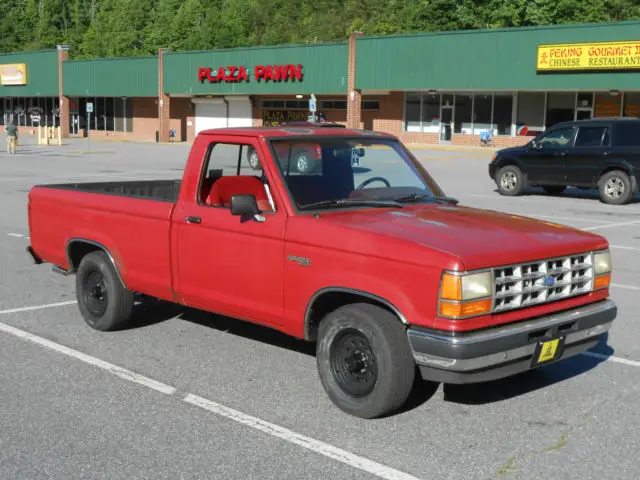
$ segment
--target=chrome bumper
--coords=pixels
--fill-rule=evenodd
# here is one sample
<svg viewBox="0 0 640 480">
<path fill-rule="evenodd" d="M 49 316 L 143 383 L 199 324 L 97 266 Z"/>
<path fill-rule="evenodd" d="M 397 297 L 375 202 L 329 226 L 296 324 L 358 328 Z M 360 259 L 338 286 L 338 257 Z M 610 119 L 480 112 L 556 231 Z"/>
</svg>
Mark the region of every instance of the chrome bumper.
<svg viewBox="0 0 640 480">
<path fill-rule="evenodd" d="M 600 302 L 514 324 L 492 328 L 474 332 L 450 335 L 411 327 L 407 332 L 415 361 L 425 379 L 449 383 L 470 383 L 486 381 L 509 376 L 538 366 L 533 360 L 534 355 L 542 342 L 562 338 L 562 353 L 555 361 L 564 359 L 596 346 L 600 336 L 609 330 L 617 314 L 617 307 L 613 301 L 605 300 Z"/>
</svg>

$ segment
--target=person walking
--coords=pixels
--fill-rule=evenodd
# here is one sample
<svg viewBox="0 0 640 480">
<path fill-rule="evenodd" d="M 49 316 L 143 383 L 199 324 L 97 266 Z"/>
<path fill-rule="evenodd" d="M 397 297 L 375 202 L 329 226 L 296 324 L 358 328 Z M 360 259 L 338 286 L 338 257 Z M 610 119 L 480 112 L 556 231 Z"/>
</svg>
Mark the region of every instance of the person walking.
<svg viewBox="0 0 640 480">
<path fill-rule="evenodd" d="M 5 128 L 7 136 L 7 150 L 9 154 L 15 154 L 18 134 L 17 132 L 17 128 L 11 119 Z"/>
</svg>

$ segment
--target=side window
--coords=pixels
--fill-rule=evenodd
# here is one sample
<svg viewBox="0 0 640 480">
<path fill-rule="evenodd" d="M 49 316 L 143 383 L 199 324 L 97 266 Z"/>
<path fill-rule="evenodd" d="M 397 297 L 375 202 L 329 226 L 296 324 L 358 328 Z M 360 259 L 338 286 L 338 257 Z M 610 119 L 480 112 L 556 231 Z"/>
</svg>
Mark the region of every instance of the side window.
<svg viewBox="0 0 640 480">
<path fill-rule="evenodd" d="M 640 146 L 640 121 L 636 121 L 622 122 L 622 121 L 615 124 L 614 137 L 615 146 L 624 147 L 634 146 L 635 147 Z"/>
<path fill-rule="evenodd" d="M 261 160 L 257 151 L 250 144 L 234 143 L 212 143 L 207 151 L 199 189 L 199 201 L 201 205 L 217 208 L 229 209 L 232 195 L 251 194 L 255 196 L 260 210 L 265 213 L 275 213 L 275 207 L 268 182 L 262 168 Z"/>
<path fill-rule="evenodd" d="M 575 147 L 596 147 L 609 144 L 608 128 L 604 126 L 581 126 L 578 131 L 575 143 Z"/>
<path fill-rule="evenodd" d="M 561 128 L 550 132 L 543 136 L 535 142 L 541 147 L 547 149 L 566 148 L 571 146 L 573 140 L 574 132 L 573 127 L 567 127 L 565 128 Z"/>
</svg>

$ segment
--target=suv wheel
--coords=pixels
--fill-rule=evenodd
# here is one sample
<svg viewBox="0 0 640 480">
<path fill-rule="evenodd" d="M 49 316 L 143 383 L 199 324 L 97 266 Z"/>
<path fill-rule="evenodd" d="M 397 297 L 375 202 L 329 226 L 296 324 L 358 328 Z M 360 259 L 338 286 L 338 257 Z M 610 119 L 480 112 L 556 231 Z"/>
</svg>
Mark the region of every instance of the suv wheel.
<svg viewBox="0 0 640 480">
<path fill-rule="evenodd" d="M 508 196 L 516 196 L 520 194 L 525 187 L 525 180 L 523 172 L 516 166 L 510 165 L 500 169 L 496 177 L 496 183 L 500 194 Z"/>
<path fill-rule="evenodd" d="M 299 173 L 308 173 L 312 168 L 312 161 L 307 151 L 301 151 L 295 156 L 296 168 Z"/>
<path fill-rule="evenodd" d="M 554 195 L 559 194 L 565 191 L 567 187 L 565 186 L 547 185 L 543 185 L 542 187 L 545 192 L 549 194 Z"/>
<path fill-rule="evenodd" d="M 83 257 L 76 274 L 76 295 L 80 312 L 85 321 L 91 328 L 101 331 L 111 331 L 122 327 L 131 317 L 135 297 L 134 293 L 123 286 L 111 261 L 103 251 L 94 251 Z"/>
<path fill-rule="evenodd" d="M 248 150 L 247 159 L 250 167 L 254 170 L 260 170 L 260 163 L 258 155 L 255 149 L 252 148 Z"/>
<path fill-rule="evenodd" d="M 625 204 L 631 200 L 633 193 L 631 186 L 631 181 L 627 173 L 621 170 L 616 170 L 605 173 L 600 179 L 599 182 L 600 197 L 603 202 L 608 204 L 619 205 Z"/>
<path fill-rule="evenodd" d="M 375 418 L 394 412 L 405 403 L 412 389 L 415 377 L 416 367 L 405 329 L 399 320 L 390 312 L 372 304 L 353 304 L 341 307 L 327 315 L 321 322 L 319 328 L 319 339 L 317 343 L 317 365 L 322 385 L 332 402 L 342 411 L 361 418 Z"/>
</svg>

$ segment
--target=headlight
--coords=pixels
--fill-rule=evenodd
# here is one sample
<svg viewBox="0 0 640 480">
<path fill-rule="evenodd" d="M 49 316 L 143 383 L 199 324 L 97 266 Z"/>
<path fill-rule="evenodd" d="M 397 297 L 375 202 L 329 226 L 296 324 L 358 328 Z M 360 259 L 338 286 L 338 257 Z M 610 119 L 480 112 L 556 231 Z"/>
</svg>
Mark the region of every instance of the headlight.
<svg viewBox="0 0 640 480">
<path fill-rule="evenodd" d="M 451 273 L 444 273 L 441 282 L 439 309 L 439 315 L 443 317 L 452 318 L 463 318 L 491 313 L 492 304 L 493 280 L 491 272 L 481 272 L 477 273 L 455 275 Z"/>
<path fill-rule="evenodd" d="M 601 275 L 611 273 L 612 269 L 612 265 L 610 253 L 608 250 L 603 252 L 598 252 L 594 254 L 594 267 L 595 275 Z"/>
<path fill-rule="evenodd" d="M 609 287 L 611 280 L 612 263 L 610 253 L 607 249 L 607 251 L 598 252 L 594 253 L 594 274 L 595 276 L 593 286 L 593 290 L 601 290 Z"/>
</svg>

